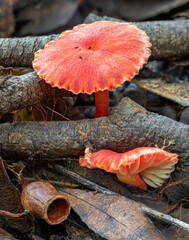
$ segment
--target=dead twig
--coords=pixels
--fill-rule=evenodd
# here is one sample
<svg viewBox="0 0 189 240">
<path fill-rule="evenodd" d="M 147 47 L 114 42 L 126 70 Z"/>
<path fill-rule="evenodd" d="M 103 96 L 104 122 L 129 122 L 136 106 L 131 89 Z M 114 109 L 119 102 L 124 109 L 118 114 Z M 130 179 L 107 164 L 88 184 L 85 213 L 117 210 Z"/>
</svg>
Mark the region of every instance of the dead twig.
<svg viewBox="0 0 189 240">
<path fill-rule="evenodd" d="M 53 168 L 58 172 L 69 177 L 70 177 L 81 184 L 88 188 L 101 193 L 110 195 L 117 194 L 113 192 L 90 181 L 73 172 L 68 170 L 62 166 L 57 164 L 52 166 L 54 167 Z"/>
<path fill-rule="evenodd" d="M 146 214 L 151 216 L 162 221 L 169 223 L 171 225 L 173 225 L 177 227 L 182 228 L 184 230 L 189 232 L 189 224 L 186 223 L 182 221 L 172 217 L 172 216 L 167 215 L 147 207 L 147 206 L 143 205 L 142 208 L 142 209 Z"/>
</svg>

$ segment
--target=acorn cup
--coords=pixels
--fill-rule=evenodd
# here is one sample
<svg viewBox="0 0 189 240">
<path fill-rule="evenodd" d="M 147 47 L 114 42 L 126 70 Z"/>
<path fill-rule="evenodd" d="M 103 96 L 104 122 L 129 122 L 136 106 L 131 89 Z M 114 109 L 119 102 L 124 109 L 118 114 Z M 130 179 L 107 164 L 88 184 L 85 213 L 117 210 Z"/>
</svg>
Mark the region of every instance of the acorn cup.
<svg viewBox="0 0 189 240">
<path fill-rule="evenodd" d="M 35 217 L 41 219 L 45 219 L 48 224 L 53 225 L 59 224 L 65 220 L 66 220 L 69 214 L 71 209 L 70 204 L 68 200 L 65 196 L 59 194 L 59 193 L 54 187 L 54 186 L 47 182 L 39 181 L 33 182 L 28 184 L 22 176 L 21 179 L 22 190 L 21 197 L 21 201 L 23 206 L 25 210 L 27 210 Z"/>
</svg>

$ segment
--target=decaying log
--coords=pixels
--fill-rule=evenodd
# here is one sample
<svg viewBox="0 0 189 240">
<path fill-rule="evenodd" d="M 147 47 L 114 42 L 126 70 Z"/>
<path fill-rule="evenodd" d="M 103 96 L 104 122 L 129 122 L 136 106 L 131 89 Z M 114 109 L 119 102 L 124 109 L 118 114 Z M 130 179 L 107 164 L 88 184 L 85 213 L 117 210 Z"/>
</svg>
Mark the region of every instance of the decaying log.
<svg viewBox="0 0 189 240">
<path fill-rule="evenodd" d="M 53 88 L 48 84 L 46 84 L 44 80 L 40 79 L 35 72 L 31 72 L 29 73 L 18 76 L 6 76 L 0 77 L 0 113 L 4 113 L 11 112 L 11 111 L 23 108 L 27 106 L 33 105 L 39 101 L 44 99 L 46 98 L 74 95 L 69 92 L 65 90 L 61 90 L 57 88 Z"/>
<path fill-rule="evenodd" d="M 178 59 L 187 58 L 189 55 L 189 48 L 188 44 L 189 34 L 189 20 L 176 20 L 172 21 L 163 21 L 135 22 L 140 28 L 146 31 L 151 38 L 152 46 L 152 54 L 151 59 Z M 59 35 L 51 35 L 49 36 L 32 37 L 16 38 L 12 38 L 0 39 L 0 65 L 4 66 L 21 67 L 31 67 L 34 56 L 34 52 L 40 49 L 44 48 L 45 44 L 52 40 L 57 39 Z M 91 13 L 88 18 L 84 21 L 87 23 L 92 22 L 98 20 L 103 20 L 122 21 L 117 19 L 105 17 L 99 17 Z"/>
<path fill-rule="evenodd" d="M 0 125 L 0 138 L 1 154 L 4 159 L 13 158 L 14 160 L 22 158 L 23 159 L 41 157 L 55 158 L 60 157 L 77 157 L 84 154 L 83 136 L 79 132 L 79 127 L 83 132 L 87 133 L 88 139 L 96 151 L 105 148 L 120 152 L 126 151 L 137 147 L 146 146 L 153 146 L 156 144 L 161 147 L 165 138 L 169 141 L 172 140 L 176 143 L 170 146 L 167 150 L 178 154 L 180 159 L 178 166 L 172 176 L 171 182 L 180 180 L 186 178 L 185 180 L 177 184 L 167 188 L 165 192 L 170 192 L 171 196 L 175 200 L 179 200 L 189 195 L 189 178 L 187 178 L 189 169 L 189 126 L 172 120 L 166 117 L 153 113 L 149 112 L 139 105 L 125 97 L 111 112 L 109 117 L 107 117 L 91 120 L 83 120 L 75 122 L 77 126 L 71 122 L 32 122 L 6 123 Z"/>
</svg>

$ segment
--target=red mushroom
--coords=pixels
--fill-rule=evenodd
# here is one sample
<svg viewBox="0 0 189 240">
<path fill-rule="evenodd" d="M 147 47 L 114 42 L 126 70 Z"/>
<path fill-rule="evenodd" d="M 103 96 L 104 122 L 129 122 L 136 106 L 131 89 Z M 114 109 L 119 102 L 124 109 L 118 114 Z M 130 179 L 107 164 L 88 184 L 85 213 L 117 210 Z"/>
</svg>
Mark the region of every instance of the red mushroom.
<svg viewBox="0 0 189 240">
<path fill-rule="evenodd" d="M 151 45 L 148 35 L 132 23 L 123 23 L 107 21 L 100 21 L 89 24 L 85 24 L 79 25 L 70 30 L 63 32 L 60 36 L 58 40 L 52 41 L 46 45 L 44 50 L 40 50 L 35 53 L 35 58 L 33 62 L 33 68 L 39 72 L 37 74 L 53 87 L 63 88 L 74 93 L 74 94 L 83 93 L 91 94 L 95 92 L 96 117 L 108 116 L 109 112 L 109 95 L 108 90 L 112 90 L 119 86 L 125 81 L 130 81 L 139 71 L 147 61 L 151 53 L 150 49 Z"/>
<path fill-rule="evenodd" d="M 147 189 L 147 184 L 155 188 L 161 186 L 165 180 L 169 177 L 171 173 L 174 169 L 174 165 L 178 162 L 178 154 L 173 154 L 158 148 L 148 147 L 142 147 L 131 150 L 125 153 L 118 153 L 108 150 L 102 150 L 92 154 L 89 151 L 89 147 L 85 151 L 85 156 L 80 158 L 79 162 L 83 166 L 90 168 L 99 168 L 103 169 L 108 172 L 116 173 L 119 180 L 128 184 L 142 188 Z"/>
</svg>

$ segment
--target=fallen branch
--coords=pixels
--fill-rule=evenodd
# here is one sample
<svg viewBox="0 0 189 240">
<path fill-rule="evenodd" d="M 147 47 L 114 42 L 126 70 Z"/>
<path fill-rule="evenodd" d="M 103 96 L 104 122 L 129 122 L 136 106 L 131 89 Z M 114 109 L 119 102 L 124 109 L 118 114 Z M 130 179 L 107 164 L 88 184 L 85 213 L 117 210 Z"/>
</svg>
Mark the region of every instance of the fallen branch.
<svg viewBox="0 0 189 240">
<path fill-rule="evenodd" d="M 109 118 L 106 117 L 92 120 L 83 120 L 75 122 L 77 126 L 71 122 L 32 122 L 6 123 L 0 125 L 0 138 L 1 154 L 4 159 L 14 158 L 14 160 L 22 158 L 22 159 L 42 157 L 54 158 L 65 157 L 77 157 L 84 154 L 84 141 L 83 136 L 79 133 L 79 129 L 83 132 L 87 133 L 88 139 L 96 151 L 104 148 L 120 152 L 126 151 L 137 147 L 146 146 L 162 146 L 163 139 L 167 138 L 167 141 L 173 140 L 176 144 L 169 146 L 168 151 L 179 154 L 179 168 L 173 173 L 171 181 L 178 181 L 187 177 L 189 168 L 188 160 L 189 158 L 189 126 L 172 120 L 166 117 L 153 113 L 149 112 L 139 105 L 125 97 L 111 112 Z M 171 186 L 165 190 L 176 201 L 188 196 L 189 182 L 188 178 L 179 184 Z"/>
<path fill-rule="evenodd" d="M 139 27 L 147 32 L 147 34 L 151 37 L 152 47 L 152 54 L 151 59 L 180 59 L 189 57 L 189 47 L 188 43 L 189 35 L 189 20 L 175 20 L 173 21 L 163 21 L 135 22 Z M 21 67 L 31 67 L 35 52 L 40 49 L 44 48 L 45 44 L 52 40 L 58 39 L 58 35 L 51 35 L 49 36 L 32 37 L 16 38 L 10 38 L 0 39 L 0 65 L 4 66 Z M 103 20 L 122 21 L 117 19 L 105 17 L 99 17 L 91 13 L 85 21 L 87 23 L 99 20 Z"/>
<path fill-rule="evenodd" d="M 65 90 L 61 90 L 57 88 L 53 88 L 48 84 L 45 83 L 45 81 L 40 79 L 35 72 L 32 72 L 18 76 L 14 76 L 10 77 L 10 75 L 1 77 L 0 86 L 0 111 L 1 113 L 5 113 L 9 112 L 26 107 L 27 106 L 33 105 L 39 101 L 40 101 L 46 98 L 65 96 L 71 95 L 73 96 L 74 95 Z"/>
</svg>

